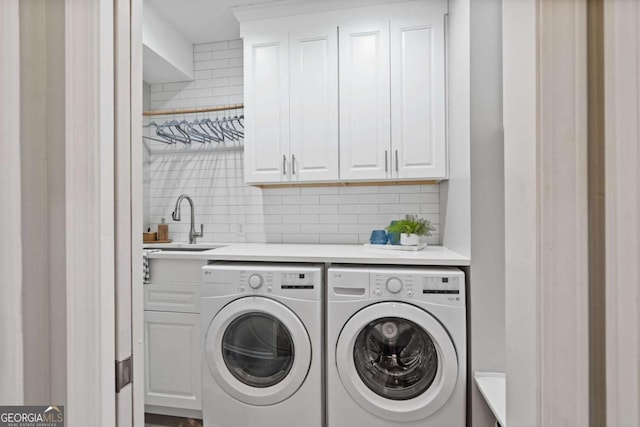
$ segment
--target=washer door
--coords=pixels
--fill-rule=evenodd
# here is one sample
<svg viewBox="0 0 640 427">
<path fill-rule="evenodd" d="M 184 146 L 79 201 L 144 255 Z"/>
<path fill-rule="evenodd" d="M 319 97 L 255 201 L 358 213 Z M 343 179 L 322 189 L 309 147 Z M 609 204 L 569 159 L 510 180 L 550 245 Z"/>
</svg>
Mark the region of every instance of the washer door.
<svg viewBox="0 0 640 427">
<path fill-rule="evenodd" d="M 363 408 L 377 416 L 392 421 L 416 421 L 431 415 L 444 405 L 449 398 L 456 384 L 458 372 L 458 360 L 452 340 L 441 324 L 427 312 L 409 304 L 392 302 L 385 302 L 369 306 L 356 313 L 344 326 L 338 339 L 336 351 L 336 362 L 339 375 L 344 386 L 353 399 Z"/>
<path fill-rule="evenodd" d="M 259 297 L 247 297 L 233 301 L 218 312 L 210 324 L 205 337 L 205 353 L 209 370 L 221 388 L 232 397 L 248 404 L 261 406 L 274 404 L 283 401 L 296 392 L 305 380 L 311 364 L 311 345 L 309 336 L 302 322 L 292 311 L 282 304 L 271 299 Z"/>
</svg>

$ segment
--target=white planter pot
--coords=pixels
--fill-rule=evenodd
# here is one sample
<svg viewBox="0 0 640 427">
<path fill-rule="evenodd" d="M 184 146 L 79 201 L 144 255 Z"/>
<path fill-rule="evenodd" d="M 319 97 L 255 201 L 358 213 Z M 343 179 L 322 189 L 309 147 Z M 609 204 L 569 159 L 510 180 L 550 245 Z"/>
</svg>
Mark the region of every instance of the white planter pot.
<svg viewBox="0 0 640 427">
<path fill-rule="evenodd" d="M 419 244 L 420 243 L 418 234 L 411 234 L 401 233 L 400 238 L 400 244 L 406 246 L 415 246 Z"/>
</svg>

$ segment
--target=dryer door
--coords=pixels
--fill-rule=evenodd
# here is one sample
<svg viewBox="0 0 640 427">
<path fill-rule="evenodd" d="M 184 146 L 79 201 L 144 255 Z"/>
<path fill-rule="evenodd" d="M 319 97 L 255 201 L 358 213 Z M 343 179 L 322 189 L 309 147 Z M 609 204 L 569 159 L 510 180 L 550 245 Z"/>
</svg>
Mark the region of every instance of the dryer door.
<svg viewBox="0 0 640 427">
<path fill-rule="evenodd" d="M 301 320 L 286 306 L 274 300 L 261 297 L 247 297 L 233 301 L 217 313 L 210 324 L 205 337 L 205 352 L 208 367 L 216 381 L 225 392 L 237 399 L 248 404 L 261 406 L 274 404 L 283 401 L 296 392 L 305 380 L 311 364 L 311 345 L 309 336 Z"/>
<path fill-rule="evenodd" d="M 413 305 L 395 302 L 384 302 L 369 306 L 356 313 L 344 326 L 338 339 L 336 351 L 336 363 L 342 383 L 351 396 L 364 408 L 379 417 L 392 421 L 416 421 L 431 415 L 447 402 L 456 384 L 458 372 L 458 360 L 453 342 L 440 322 L 427 312 Z"/>
</svg>

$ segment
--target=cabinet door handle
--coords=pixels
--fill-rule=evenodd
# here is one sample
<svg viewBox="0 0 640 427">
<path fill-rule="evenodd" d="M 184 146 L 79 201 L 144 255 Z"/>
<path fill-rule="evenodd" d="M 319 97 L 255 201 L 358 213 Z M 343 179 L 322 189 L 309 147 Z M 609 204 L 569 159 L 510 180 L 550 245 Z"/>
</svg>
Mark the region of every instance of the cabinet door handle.
<svg viewBox="0 0 640 427">
<path fill-rule="evenodd" d="M 398 150 L 395 150 L 395 169 L 397 173 L 399 170 L 399 163 L 398 154 Z"/>
<path fill-rule="evenodd" d="M 283 155 L 283 175 L 286 175 L 287 174 L 286 167 L 286 155 Z"/>
<path fill-rule="evenodd" d="M 296 155 L 292 154 L 292 174 L 295 175 L 295 165 L 296 159 L 295 161 L 295 156 Z"/>
<path fill-rule="evenodd" d="M 389 151 L 385 150 L 385 172 L 388 172 L 388 152 Z"/>
</svg>

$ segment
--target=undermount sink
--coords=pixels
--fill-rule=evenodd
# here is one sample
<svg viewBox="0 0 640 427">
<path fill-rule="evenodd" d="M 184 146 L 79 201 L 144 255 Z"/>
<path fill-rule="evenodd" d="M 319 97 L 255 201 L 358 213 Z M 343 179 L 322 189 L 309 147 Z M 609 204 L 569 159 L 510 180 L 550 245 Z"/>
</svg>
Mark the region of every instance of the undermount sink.
<svg viewBox="0 0 640 427">
<path fill-rule="evenodd" d="M 217 247 L 212 248 L 198 247 L 191 248 L 185 247 L 175 247 L 171 248 L 167 247 L 168 248 L 154 248 L 152 249 L 157 249 L 161 251 L 167 251 L 188 252 L 200 252 L 212 249 L 216 249 Z M 217 246 L 220 247 L 222 246 Z"/>
<path fill-rule="evenodd" d="M 174 242 L 170 243 L 148 243 L 144 244 L 144 248 L 165 251 L 192 252 L 200 252 L 204 251 L 218 248 L 227 246 L 226 245 L 217 243 L 205 242 L 200 242 L 192 244 L 184 242 Z"/>
</svg>

